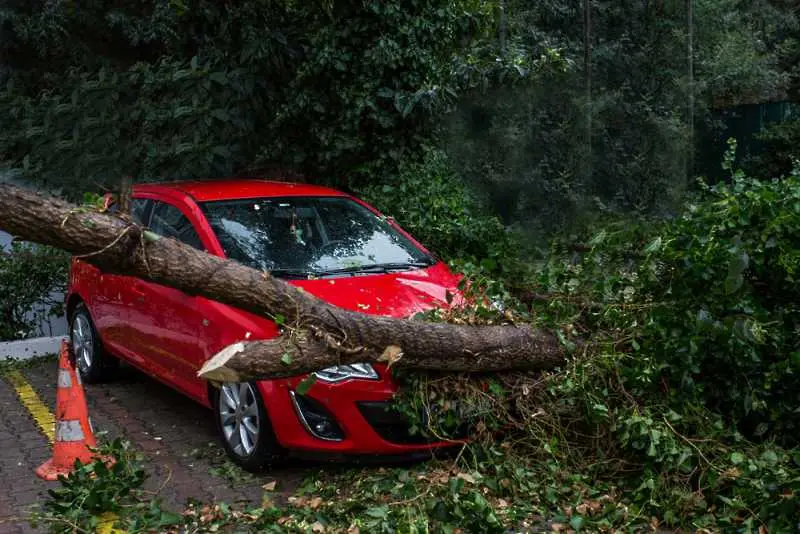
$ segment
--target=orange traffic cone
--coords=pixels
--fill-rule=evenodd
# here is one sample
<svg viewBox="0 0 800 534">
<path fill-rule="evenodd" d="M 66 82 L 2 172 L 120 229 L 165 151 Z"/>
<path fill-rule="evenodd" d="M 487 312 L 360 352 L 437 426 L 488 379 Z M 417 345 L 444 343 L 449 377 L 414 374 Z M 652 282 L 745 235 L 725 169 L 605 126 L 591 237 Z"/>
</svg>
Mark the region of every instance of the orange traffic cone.
<svg viewBox="0 0 800 534">
<path fill-rule="evenodd" d="M 76 459 L 84 463 L 92 461 L 96 455 L 88 447 L 95 448 L 96 442 L 88 415 L 87 405 L 80 377 L 70 361 L 70 344 L 65 340 L 61 345 L 57 385 L 55 441 L 53 448 L 53 457 L 36 469 L 36 474 L 41 478 L 52 481 L 57 480 L 59 475 L 68 475 L 72 470 Z"/>
</svg>

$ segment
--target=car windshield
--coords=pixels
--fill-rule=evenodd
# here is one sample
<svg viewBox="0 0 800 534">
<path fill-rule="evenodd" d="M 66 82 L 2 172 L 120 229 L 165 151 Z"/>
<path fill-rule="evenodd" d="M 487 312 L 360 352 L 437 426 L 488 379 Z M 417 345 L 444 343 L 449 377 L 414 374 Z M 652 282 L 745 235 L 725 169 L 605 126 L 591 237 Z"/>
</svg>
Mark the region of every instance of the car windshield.
<svg viewBox="0 0 800 534">
<path fill-rule="evenodd" d="M 388 222 L 360 204 L 346 197 L 269 197 L 265 198 L 204 202 L 202 207 L 227 257 L 257 269 L 269 271 L 277 275 L 302 277 L 406 270 L 433 265 L 433 259 L 395 229 Z"/>
</svg>

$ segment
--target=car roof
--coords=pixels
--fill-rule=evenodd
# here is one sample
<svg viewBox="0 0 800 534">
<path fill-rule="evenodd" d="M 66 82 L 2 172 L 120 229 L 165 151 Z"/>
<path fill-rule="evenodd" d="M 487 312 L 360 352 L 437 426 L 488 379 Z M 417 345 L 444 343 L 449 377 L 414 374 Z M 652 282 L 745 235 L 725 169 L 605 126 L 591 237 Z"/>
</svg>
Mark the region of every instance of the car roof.
<svg viewBox="0 0 800 534">
<path fill-rule="evenodd" d="M 134 185 L 134 193 L 152 193 L 179 192 L 190 196 L 199 202 L 250 198 L 296 196 L 347 196 L 343 193 L 331 188 L 308 184 L 273 181 L 252 178 L 248 179 L 231 179 L 196 181 L 184 181 Z"/>
</svg>

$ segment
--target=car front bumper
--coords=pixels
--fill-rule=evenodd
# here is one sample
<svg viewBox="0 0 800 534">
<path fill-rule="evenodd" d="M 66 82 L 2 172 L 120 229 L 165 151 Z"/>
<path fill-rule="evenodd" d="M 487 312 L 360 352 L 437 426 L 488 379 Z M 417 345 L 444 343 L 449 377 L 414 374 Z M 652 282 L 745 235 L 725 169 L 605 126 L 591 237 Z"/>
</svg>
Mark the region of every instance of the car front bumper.
<svg viewBox="0 0 800 534">
<path fill-rule="evenodd" d="M 262 381 L 258 384 L 273 426 L 273 430 L 280 445 L 292 451 L 369 456 L 373 455 L 404 456 L 428 452 L 436 448 L 451 446 L 458 443 L 437 441 L 432 442 L 417 434 L 411 435 L 408 431 L 408 425 L 400 414 L 391 409 L 391 401 L 397 390 L 385 368 L 376 366 L 380 378 L 376 380 L 352 379 L 336 383 L 329 383 L 317 380 L 305 395 L 326 409 L 341 429 L 341 439 L 328 439 L 315 436 L 293 396 L 303 377 Z"/>
</svg>

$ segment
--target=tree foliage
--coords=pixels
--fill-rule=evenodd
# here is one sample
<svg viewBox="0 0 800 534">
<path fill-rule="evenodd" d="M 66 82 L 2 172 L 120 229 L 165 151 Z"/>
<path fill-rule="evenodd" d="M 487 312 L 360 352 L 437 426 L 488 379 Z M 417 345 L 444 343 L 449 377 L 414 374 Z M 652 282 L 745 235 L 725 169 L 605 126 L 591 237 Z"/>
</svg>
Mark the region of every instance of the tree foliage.
<svg viewBox="0 0 800 534">
<path fill-rule="evenodd" d="M 624 346 L 637 356 L 623 376 L 634 395 L 661 396 L 677 413 L 686 413 L 690 406 L 702 406 L 722 415 L 752 440 L 768 437 L 795 445 L 799 399 L 797 392 L 798 347 L 795 332 L 800 325 L 794 288 L 800 260 L 794 245 L 800 221 L 800 176 L 797 172 L 787 179 L 764 182 L 745 177 L 741 171 L 734 172 L 731 184 L 706 185 L 698 196 L 689 202 L 680 218 L 665 224 L 648 224 L 633 231 L 620 227 L 595 234 L 592 253 L 577 266 L 561 266 L 541 280 L 562 285 L 571 293 L 589 292 L 594 302 L 601 302 L 606 310 L 591 324 L 628 331 Z"/>
<path fill-rule="evenodd" d="M 138 180 L 215 177 L 248 171 L 265 164 L 292 165 L 342 186 L 354 176 L 392 171 L 403 158 L 414 158 L 430 133 L 433 120 L 460 91 L 513 73 L 520 78 L 542 62 L 524 53 L 512 63 L 496 62 L 485 39 L 495 25 L 496 14 L 490 5 L 475 1 L 363 2 L 276 2 L 259 0 L 231 3 L 206 1 L 190 4 L 163 0 L 126 4 L 98 1 L 76 4 L 68 1 L 10 2 L 0 12 L 5 37 L 0 43 L 6 62 L 0 98 L 8 127 L 0 133 L 0 154 L 5 163 L 32 179 L 58 186 L 113 184 L 126 174 Z"/>
<path fill-rule="evenodd" d="M 593 1 L 584 4 L 557 2 L 507 2 L 508 35 L 529 45 L 545 43 L 557 51 L 568 69 L 550 70 L 515 87 L 502 87 L 462 98 L 446 123 L 444 143 L 459 172 L 490 199 L 492 207 L 508 222 L 518 221 L 528 229 L 549 231 L 585 225 L 587 213 L 606 212 L 674 215 L 686 191 L 691 188 L 695 148 L 705 136 L 727 136 L 711 118 L 714 107 L 777 100 L 791 87 L 789 57 L 798 32 L 796 6 L 778 1 L 701 0 L 693 2 L 694 22 L 688 26 L 686 2 L 615 2 Z M 688 46 L 690 29 L 693 37 L 693 71 L 690 79 Z M 592 27 L 585 29 L 584 16 L 588 14 Z M 693 107 L 694 122 L 688 114 Z"/>
<path fill-rule="evenodd" d="M 691 182 L 693 145 L 699 135 L 716 130 L 708 112 L 716 105 L 795 94 L 798 23 L 796 5 L 784 0 L 695 0 L 693 27 L 688 27 L 686 3 L 589 1 L 583 4 L 552 0 L 534 3 L 516 1 L 298 2 L 257 0 L 231 3 L 154 0 L 135 3 L 8 0 L 0 12 L 2 59 L 0 101 L 8 127 L 0 130 L 0 161 L 32 180 L 86 191 L 115 185 L 124 174 L 139 180 L 218 177 L 234 174 L 258 174 L 277 165 L 296 167 L 315 179 L 354 188 L 405 179 L 398 167 L 420 163 L 428 144 L 446 149 L 454 168 L 506 223 L 520 221 L 528 228 L 548 230 L 572 225 L 594 210 L 673 213 Z M 694 77 L 689 81 L 687 43 L 690 30 L 694 41 Z M 696 137 L 687 114 L 694 95 Z"/>
<path fill-rule="evenodd" d="M 498 217 L 492 215 L 469 188 L 453 170 L 452 164 L 446 154 L 439 150 L 428 149 L 420 162 L 403 162 L 397 173 L 389 179 L 363 187 L 358 191 L 362 196 L 385 213 L 391 213 L 400 225 L 446 260 L 465 259 L 479 260 L 492 258 L 496 263 L 512 255 L 512 237 Z"/>
<path fill-rule="evenodd" d="M 632 521 L 621 508 L 669 527 L 785 531 L 795 530 L 800 502 L 800 454 L 798 448 L 800 354 L 796 334 L 800 321 L 795 284 L 799 264 L 795 243 L 800 230 L 800 172 L 781 180 L 759 181 L 735 170 L 727 183 L 701 186 L 673 221 L 613 220 L 590 232 L 577 255 L 570 242 L 555 243 L 547 263 L 531 269 L 527 287 L 544 296 L 526 304 L 505 297 L 502 318 L 561 329 L 566 343 L 577 333 L 586 343 L 561 370 L 542 375 L 508 374 L 457 376 L 403 374 L 401 412 L 413 422 L 415 430 L 434 436 L 459 437 L 469 421 L 473 438 L 488 444 L 488 456 L 478 469 L 488 478 L 503 465 L 536 472 L 534 479 L 555 481 L 530 491 L 541 497 L 542 507 L 569 497 L 555 497 L 568 487 L 579 492 L 570 505 L 584 501 L 595 491 L 612 496 L 613 505 L 582 516 L 600 529 Z M 429 312 L 429 318 L 476 323 L 499 320 L 493 306 L 480 305 L 464 312 Z M 489 302 L 501 296 L 496 283 L 471 287 L 474 302 Z M 506 499 L 502 491 L 487 483 L 487 493 Z M 589 477 L 591 486 L 579 491 L 581 477 Z M 556 510 L 549 512 L 558 519 L 570 521 Z M 505 446 L 496 447 L 498 435 L 503 437 Z M 733 156 L 730 152 L 725 166 L 730 170 Z"/>
</svg>

